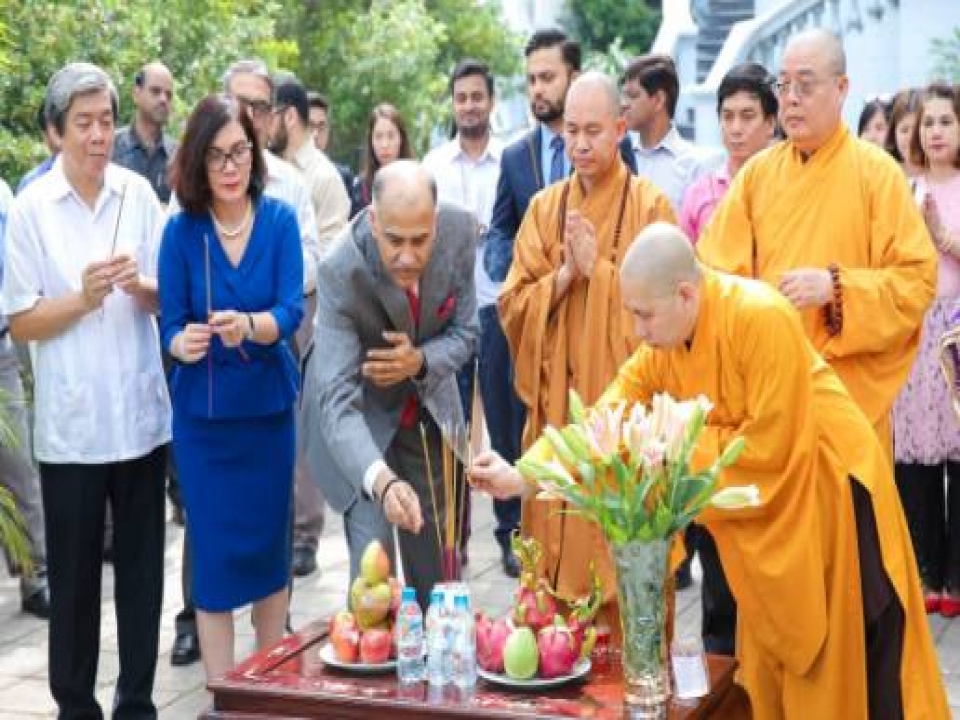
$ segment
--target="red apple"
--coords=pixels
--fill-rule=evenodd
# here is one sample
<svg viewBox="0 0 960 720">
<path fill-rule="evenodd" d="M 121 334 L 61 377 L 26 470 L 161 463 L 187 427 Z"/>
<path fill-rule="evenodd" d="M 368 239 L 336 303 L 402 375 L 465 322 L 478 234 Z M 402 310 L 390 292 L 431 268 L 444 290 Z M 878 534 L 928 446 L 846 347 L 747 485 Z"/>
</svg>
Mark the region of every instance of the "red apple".
<svg viewBox="0 0 960 720">
<path fill-rule="evenodd" d="M 377 664 L 386 662 L 390 656 L 393 636 L 391 631 L 382 629 L 370 629 L 363 632 L 360 639 L 360 658 L 363 663 Z"/>
<path fill-rule="evenodd" d="M 341 611 L 331 619 L 329 636 L 334 652 L 335 657 L 341 662 L 348 663 L 353 663 L 357 661 L 359 652 L 360 632 L 357 626 L 356 620 L 352 614 L 346 611 Z"/>
</svg>

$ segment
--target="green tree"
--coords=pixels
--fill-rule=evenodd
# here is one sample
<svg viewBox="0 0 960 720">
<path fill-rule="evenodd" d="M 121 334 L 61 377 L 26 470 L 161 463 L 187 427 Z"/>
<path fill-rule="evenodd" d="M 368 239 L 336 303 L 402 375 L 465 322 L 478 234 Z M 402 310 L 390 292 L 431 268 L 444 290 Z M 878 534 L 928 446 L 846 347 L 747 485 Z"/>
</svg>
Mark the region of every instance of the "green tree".
<svg viewBox="0 0 960 720">
<path fill-rule="evenodd" d="M 457 60 L 470 56 L 486 62 L 497 76 L 511 76 L 519 70 L 519 40 L 505 28 L 497 2 L 474 5 L 465 13 L 463 0 L 370 0 L 363 2 L 339 0 L 308 0 L 288 9 L 278 26 L 280 36 L 302 49 L 292 69 L 308 88 L 322 90 L 332 104 L 334 135 L 332 153 L 339 159 L 357 165 L 370 109 L 381 101 L 395 104 L 405 119 L 418 155 L 426 149 L 429 135 L 445 115 L 449 104 L 444 101 L 448 76 Z"/>
<path fill-rule="evenodd" d="M 35 118 L 50 76 L 68 61 L 83 60 L 98 64 L 113 77 L 121 97 L 121 118 L 129 118 L 132 105 L 129 99 L 133 76 L 143 63 L 158 58 L 169 66 L 177 82 L 176 90 L 175 127 L 201 96 L 218 89 L 220 76 L 228 64 L 241 56 L 260 55 L 276 66 L 294 61 L 296 45 L 275 40 L 274 24 L 283 7 L 277 2 L 246 0 L 169 0 L 161 4 L 146 0 L 106 0 L 78 1 L 22 0 L 9 3 L 4 18 L 7 33 L 6 64 L 0 76 L 0 101 L 4 110 L 0 134 L 0 175 L 13 183 L 46 153 L 38 138 Z"/>
<path fill-rule="evenodd" d="M 953 29 L 952 34 L 946 37 L 933 40 L 932 47 L 935 65 L 934 70 L 934 78 L 955 82 L 960 82 L 960 26 Z"/>
<path fill-rule="evenodd" d="M 660 21 L 660 13 L 643 0 L 566 0 L 566 15 L 562 23 L 571 33 L 580 39 L 586 50 L 605 54 L 619 37 L 621 48 L 631 56 L 648 52 L 656 35 Z"/>
</svg>

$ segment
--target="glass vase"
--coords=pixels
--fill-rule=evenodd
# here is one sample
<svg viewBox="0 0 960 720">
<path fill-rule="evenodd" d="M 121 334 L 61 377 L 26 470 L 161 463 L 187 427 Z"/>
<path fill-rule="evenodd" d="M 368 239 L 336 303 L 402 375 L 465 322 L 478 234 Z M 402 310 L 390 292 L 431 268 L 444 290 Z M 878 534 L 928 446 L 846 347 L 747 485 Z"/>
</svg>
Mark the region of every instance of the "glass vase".
<svg viewBox="0 0 960 720">
<path fill-rule="evenodd" d="M 617 575 L 619 608 L 622 631 L 622 665 L 624 676 L 625 703 L 631 707 L 631 718 L 638 720 L 652 720 L 666 717 L 670 686 L 667 663 L 666 622 L 667 603 L 665 594 L 670 544 L 669 540 L 655 540 L 650 542 L 634 541 L 620 545 L 611 544 Z"/>
</svg>

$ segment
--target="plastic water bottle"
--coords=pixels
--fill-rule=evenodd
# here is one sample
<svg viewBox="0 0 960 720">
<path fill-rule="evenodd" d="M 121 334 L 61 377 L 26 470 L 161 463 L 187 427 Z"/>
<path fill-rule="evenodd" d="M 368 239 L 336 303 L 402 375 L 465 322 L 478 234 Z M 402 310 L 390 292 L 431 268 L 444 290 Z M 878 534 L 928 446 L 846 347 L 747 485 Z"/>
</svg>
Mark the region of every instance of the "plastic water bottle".
<svg viewBox="0 0 960 720">
<path fill-rule="evenodd" d="M 469 599 L 467 593 L 457 593 L 454 603 L 455 611 L 453 622 L 452 653 L 453 661 L 453 681 L 458 688 L 471 689 L 476 685 L 477 677 L 476 650 L 476 636 L 475 621 L 469 603 Z"/>
<path fill-rule="evenodd" d="M 415 588 L 410 587 L 403 587 L 402 597 L 397 616 L 397 672 L 398 680 L 401 685 L 417 683 L 423 680 L 425 672 L 423 657 L 423 616 L 416 598 Z"/>
<path fill-rule="evenodd" d="M 448 614 L 445 607 L 445 596 L 442 588 L 434 588 L 431 594 L 430 604 L 426 615 L 427 659 L 426 673 L 428 683 L 433 686 L 442 687 L 451 681 L 449 648 L 448 643 Z"/>
</svg>

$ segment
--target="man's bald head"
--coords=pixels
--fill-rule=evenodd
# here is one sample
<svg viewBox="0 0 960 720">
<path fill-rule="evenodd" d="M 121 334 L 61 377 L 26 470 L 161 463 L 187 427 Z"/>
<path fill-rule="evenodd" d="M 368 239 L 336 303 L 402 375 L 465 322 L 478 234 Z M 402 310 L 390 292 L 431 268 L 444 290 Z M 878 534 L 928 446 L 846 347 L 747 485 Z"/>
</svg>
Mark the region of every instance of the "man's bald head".
<svg viewBox="0 0 960 720">
<path fill-rule="evenodd" d="M 566 99 L 564 117 L 564 138 L 566 151 L 577 173 L 578 178 L 587 192 L 613 169 L 619 161 L 619 144 L 625 132 L 624 121 L 619 112 L 619 94 L 615 81 L 602 73 L 588 72 L 577 77 L 572 83 Z"/>
<path fill-rule="evenodd" d="M 834 134 L 842 122 L 842 107 L 849 89 L 849 81 L 845 74 L 846 66 L 845 52 L 839 39 L 830 32 L 820 29 L 812 29 L 800 33 L 790 39 L 784 52 L 778 77 L 779 111 L 781 124 L 787 137 L 802 154 L 808 156 L 824 146 Z"/>
<path fill-rule="evenodd" d="M 572 83 L 568 91 L 566 102 L 567 106 L 572 102 L 585 102 L 594 103 L 608 112 L 611 118 L 619 118 L 620 110 L 619 90 L 614 80 L 601 72 L 589 71 L 578 76 Z"/>
<path fill-rule="evenodd" d="M 172 106 L 173 90 L 173 78 L 171 72 L 162 62 L 154 61 L 146 64 L 139 70 L 134 79 L 133 98 L 141 122 L 159 129 L 167 123 Z"/>
<path fill-rule="evenodd" d="M 846 75 L 846 55 L 841 39 L 830 31 L 820 28 L 810 28 L 790 38 L 784 52 L 785 57 L 793 50 L 801 48 L 811 51 L 823 60 L 827 70 L 836 75 Z"/>
<path fill-rule="evenodd" d="M 661 297 L 674 293 L 681 282 L 696 283 L 700 276 L 700 270 L 690 241 L 677 226 L 664 222 L 656 222 L 643 229 L 628 250 L 622 263 L 620 273 L 621 285 L 630 285 L 650 297 Z"/>
<path fill-rule="evenodd" d="M 415 160 L 398 160 L 380 168 L 374 178 L 372 189 L 372 201 L 376 209 L 381 212 L 387 209 L 420 206 L 427 201 L 434 208 L 437 202 L 437 189 L 434 177 Z"/>
<path fill-rule="evenodd" d="M 634 316 L 636 336 L 643 342 L 653 347 L 670 348 L 679 346 L 691 338 L 699 315 L 700 302 L 701 272 L 689 240 L 675 225 L 657 221 L 643 229 L 628 250 L 620 268 L 620 289 L 624 306 Z"/>
<path fill-rule="evenodd" d="M 382 264 L 395 283 L 403 289 L 415 289 L 430 259 L 436 232 L 437 204 L 437 191 L 434 177 L 418 163 L 410 160 L 398 160 L 380 168 L 374 177 L 372 188 L 372 203 L 369 213 L 371 231 L 376 241 Z"/>
</svg>

